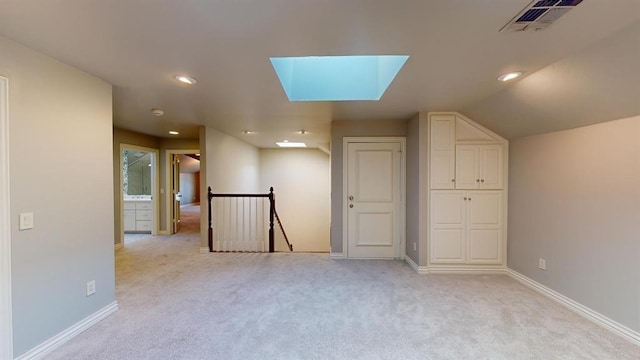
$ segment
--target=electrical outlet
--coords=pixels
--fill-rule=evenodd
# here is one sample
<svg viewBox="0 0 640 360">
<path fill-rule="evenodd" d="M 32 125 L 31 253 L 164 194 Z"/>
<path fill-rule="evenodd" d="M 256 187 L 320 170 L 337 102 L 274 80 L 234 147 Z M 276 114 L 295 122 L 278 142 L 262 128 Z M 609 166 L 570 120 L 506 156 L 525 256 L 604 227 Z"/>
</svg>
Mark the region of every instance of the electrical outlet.
<svg viewBox="0 0 640 360">
<path fill-rule="evenodd" d="M 546 260 L 541 258 L 539 260 L 539 265 L 538 265 L 541 270 L 546 270 Z"/>
<path fill-rule="evenodd" d="M 417 247 L 416 242 L 413 242 L 413 251 L 417 251 Z"/>
<path fill-rule="evenodd" d="M 86 287 L 86 295 L 87 297 L 93 295 L 96 291 L 96 284 L 95 280 L 90 280 L 92 281 L 87 282 Z"/>
</svg>

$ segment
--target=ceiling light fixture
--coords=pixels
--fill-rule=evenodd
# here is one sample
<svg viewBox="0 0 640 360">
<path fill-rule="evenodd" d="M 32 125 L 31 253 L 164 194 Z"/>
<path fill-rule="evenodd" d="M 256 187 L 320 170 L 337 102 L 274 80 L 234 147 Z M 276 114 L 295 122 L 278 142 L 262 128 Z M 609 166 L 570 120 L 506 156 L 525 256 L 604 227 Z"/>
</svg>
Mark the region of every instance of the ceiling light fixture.
<svg viewBox="0 0 640 360">
<path fill-rule="evenodd" d="M 174 135 L 179 135 L 179 132 L 177 131 L 169 131 L 169 134 Z"/>
<path fill-rule="evenodd" d="M 183 75 L 178 75 L 174 77 L 176 80 L 180 82 L 188 85 L 192 85 L 198 82 L 197 81 L 197 80 L 189 76 Z"/>
<path fill-rule="evenodd" d="M 289 142 L 288 140 L 284 140 L 281 142 L 276 142 L 276 145 L 283 148 L 307 148 L 306 143 L 302 142 Z"/>
<path fill-rule="evenodd" d="M 511 72 L 501 75 L 496 79 L 499 81 L 505 82 L 511 80 L 512 80 L 519 77 L 524 73 L 520 71 L 515 71 L 517 72 Z"/>
<path fill-rule="evenodd" d="M 310 133 L 306 130 L 303 129 L 298 131 L 295 133 L 302 135 L 304 135 Z"/>
<path fill-rule="evenodd" d="M 248 135 L 253 134 L 256 132 L 248 130 L 244 130 L 241 132 L 245 135 Z"/>
<path fill-rule="evenodd" d="M 154 116 L 159 117 L 164 115 L 164 111 L 160 109 L 151 109 L 151 112 Z"/>
</svg>

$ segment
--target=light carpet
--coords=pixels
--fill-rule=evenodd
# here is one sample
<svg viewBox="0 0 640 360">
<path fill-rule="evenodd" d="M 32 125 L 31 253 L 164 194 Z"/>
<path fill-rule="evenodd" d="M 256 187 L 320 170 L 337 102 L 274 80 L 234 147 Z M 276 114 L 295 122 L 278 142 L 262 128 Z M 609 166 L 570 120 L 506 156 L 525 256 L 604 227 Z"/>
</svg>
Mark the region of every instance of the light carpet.
<svg viewBox="0 0 640 360">
<path fill-rule="evenodd" d="M 327 254 L 237 254 L 227 253 L 199 254 L 199 236 L 196 226 L 186 226 L 187 231 L 171 236 L 159 236 L 141 239 L 118 251 L 116 257 L 116 286 L 120 310 L 55 351 L 47 359 L 498 359 L 640 359 L 640 348 L 575 314 L 569 310 L 527 288 L 505 275 L 419 275 L 403 262 L 375 260 L 357 261 L 332 261 Z"/>
</svg>

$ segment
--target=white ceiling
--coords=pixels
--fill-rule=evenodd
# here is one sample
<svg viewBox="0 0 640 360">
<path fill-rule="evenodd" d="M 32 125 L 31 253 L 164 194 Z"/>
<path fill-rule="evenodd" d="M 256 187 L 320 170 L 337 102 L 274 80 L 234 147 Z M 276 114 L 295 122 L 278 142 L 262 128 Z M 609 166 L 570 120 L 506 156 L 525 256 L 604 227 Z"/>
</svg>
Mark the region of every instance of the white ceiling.
<svg viewBox="0 0 640 360">
<path fill-rule="evenodd" d="M 576 111 L 570 107 L 581 106 L 580 95 L 598 96 L 601 77 L 588 80 L 592 72 L 604 73 L 613 66 L 625 66 L 638 73 L 640 0 L 586 0 L 543 32 L 502 33 L 498 30 L 531 1 L 527 0 L 182 0 L 133 1 L 129 0 L 84 0 L 38 1 L 0 0 L 0 34 L 97 76 L 114 85 L 114 124 L 119 127 L 166 138 L 168 130 L 180 130 L 180 137 L 197 138 L 197 126 L 211 126 L 260 147 L 273 147 L 276 140 L 305 140 L 312 146 L 328 145 L 331 120 L 405 120 L 420 111 L 460 111 L 505 136 L 512 137 L 578 126 L 591 111 Z M 380 102 L 333 102 L 289 103 L 268 60 L 273 56 L 338 55 L 363 55 L 367 54 L 407 54 L 411 56 Z M 611 120 L 614 114 L 633 112 L 638 86 L 628 79 L 613 87 L 620 97 L 632 100 L 613 102 L 628 107 L 623 111 L 602 111 L 588 122 Z M 542 96 L 540 105 L 553 110 L 553 115 L 566 119 L 561 126 L 537 126 L 541 117 L 549 118 L 549 111 L 532 111 L 538 104 L 520 100 L 517 95 L 527 96 L 526 84 L 535 82 Z M 497 75 L 512 70 L 523 70 L 529 76 L 510 84 L 496 82 Z M 199 83 L 190 87 L 178 85 L 171 76 L 184 73 L 195 77 Z M 626 59 L 610 62 L 601 56 L 610 43 L 619 42 L 613 54 Z M 162 118 L 154 117 L 149 111 L 156 107 L 166 112 Z M 563 93 L 574 97 L 569 106 L 563 106 Z M 574 65 L 588 66 L 590 73 L 578 72 Z M 562 81 L 547 79 L 550 75 L 563 75 Z M 305 136 L 294 133 L 302 128 L 311 132 Z M 242 135 L 244 129 L 258 132 L 251 135 Z"/>
</svg>

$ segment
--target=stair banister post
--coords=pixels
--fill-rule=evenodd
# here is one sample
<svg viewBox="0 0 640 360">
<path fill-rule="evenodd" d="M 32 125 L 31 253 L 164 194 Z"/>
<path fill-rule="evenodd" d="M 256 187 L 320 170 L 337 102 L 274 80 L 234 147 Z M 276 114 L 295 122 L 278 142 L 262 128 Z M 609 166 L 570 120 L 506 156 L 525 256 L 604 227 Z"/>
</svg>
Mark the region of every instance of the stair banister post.
<svg viewBox="0 0 640 360">
<path fill-rule="evenodd" d="M 275 243 L 274 222 L 275 199 L 274 191 L 273 187 L 270 187 L 269 198 L 270 203 L 270 207 L 269 222 L 270 220 L 269 229 L 269 252 L 272 253 L 274 252 Z"/>
<path fill-rule="evenodd" d="M 212 203 L 213 194 L 211 190 L 211 189 L 210 185 L 208 188 L 208 241 L 209 251 L 213 253 L 213 239 L 212 218 L 212 212 L 211 207 L 212 209 L 211 201 Z"/>
</svg>

